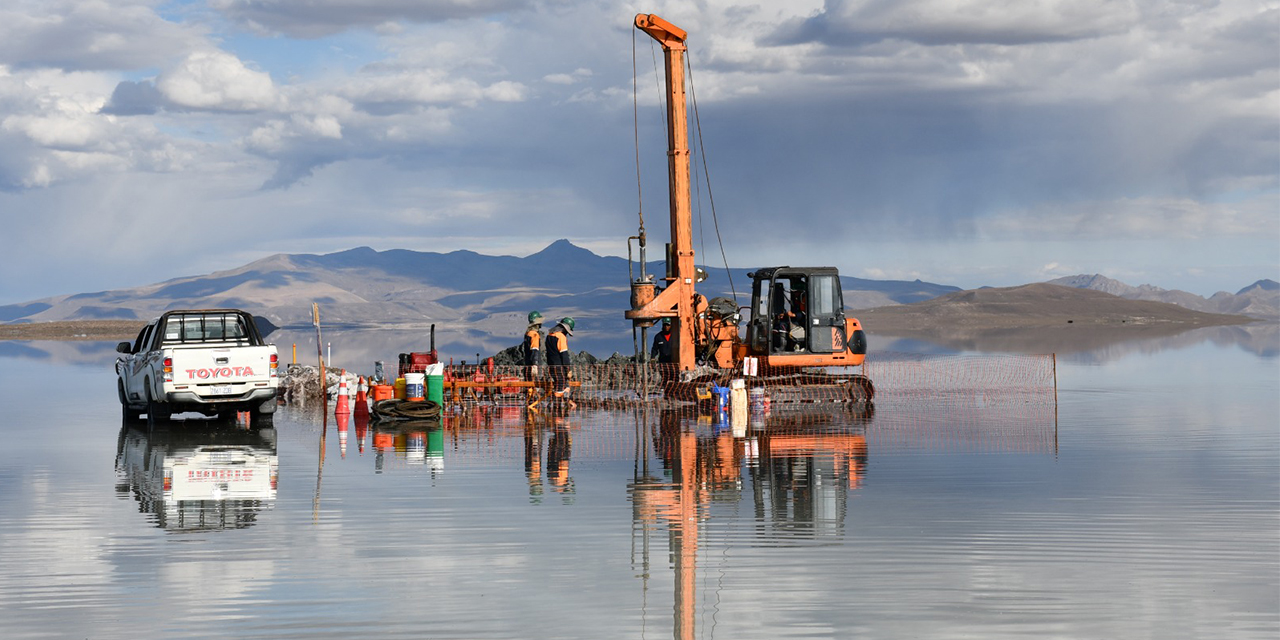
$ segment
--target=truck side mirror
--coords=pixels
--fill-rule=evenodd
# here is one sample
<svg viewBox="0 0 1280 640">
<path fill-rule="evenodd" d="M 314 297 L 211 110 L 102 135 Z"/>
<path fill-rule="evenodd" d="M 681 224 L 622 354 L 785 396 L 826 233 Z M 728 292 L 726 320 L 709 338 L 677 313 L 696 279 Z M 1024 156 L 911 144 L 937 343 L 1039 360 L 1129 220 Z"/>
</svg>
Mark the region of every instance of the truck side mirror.
<svg viewBox="0 0 1280 640">
<path fill-rule="evenodd" d="M 130 342 L 119 342 L 116 347 L 117 352 L 125 354 L 130 354 L 132 346 Z"/>
</svg>

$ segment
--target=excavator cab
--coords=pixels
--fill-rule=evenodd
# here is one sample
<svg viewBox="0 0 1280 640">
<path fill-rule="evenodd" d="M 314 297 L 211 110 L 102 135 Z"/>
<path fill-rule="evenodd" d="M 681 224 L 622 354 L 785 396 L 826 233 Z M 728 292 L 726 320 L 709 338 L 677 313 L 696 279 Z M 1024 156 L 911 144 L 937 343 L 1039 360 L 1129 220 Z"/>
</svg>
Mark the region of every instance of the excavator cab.
<svg viewBox="0 0 1280 640">
<path fill-rule="evenodd" d="M 825 361 L 830 359 L 865 354 L 865 338 L 857 321 L 846 320 L 838 270 L 832 267 L 795 267 L 783 266 L 758 270 L 748 275 L 753 279 L 751 315 L 747 328 L 747 350 L 750 355 L 765 356 L 779 364 L 789 360 Z"/>
</svg>

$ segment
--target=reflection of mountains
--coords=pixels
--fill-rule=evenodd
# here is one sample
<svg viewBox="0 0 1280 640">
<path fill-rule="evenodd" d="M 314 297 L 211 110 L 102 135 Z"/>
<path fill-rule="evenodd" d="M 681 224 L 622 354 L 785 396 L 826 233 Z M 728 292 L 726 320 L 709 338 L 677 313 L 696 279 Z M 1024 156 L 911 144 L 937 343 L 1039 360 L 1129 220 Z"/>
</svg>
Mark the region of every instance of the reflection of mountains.
<svg viewBox="0 0 1280 640">
<path fill-rule="evenodd" d="M 1221 348 L 1237 347 L 1258 357 L 1273 358 L 1280 354 L 1280 323 L 1258 323 L 1257 324 L 1220 327 L 1206 327 L 1175 335 L 1117 342 L 1085 351 L 1075 352 L 1064 350 L 1057 353 L 1069 355 L 1068 361 L 1084 363 L 1101 363 L 1121 359 L 1132 354 L 1150 354 L 1165 351 L 1187 349 L 1208 341 Z"/>
<path fill-rule="evenodd" d="M 100 365 L 109 368 L 118 355 L 115 351 L 116 341 L 34 341 L 0 340 L 0 358 L 28 359 L 57 364 Z"/>
<path fill-rule="evenodd" d="M 267 508 L 277 493 L 278 461 L 274 428 L 247 430 L 228 423 L 187 421 L 149 432 L 145 425 L 126 423 L 121 429 L 116 460 L 117 492 L 122 496 L 132 493 L 141 511 L 153 517 L 158 527 L 172 531 L 198 531 L 248 527 L 254 523 L 259 512 Z"/>
<path fill-rule="evenodd" d="M 332 365 L 362 372 L 373 372 L 373 362 L 382 360 L 394 371 L 399 353 L 428 350 L 430 343 L 429 326 L 419 328 L 399 328 L 324 329 L 322 336 L 325 342 L 332 345 Z M 91 365 L 109 368 L 118 355 L 115 351 L 116 342 L 47 340 L 39 341 L 0 340 L 0 358 L 24 359 L 59 364 Z M 462 359 L 472 362 L 476 353 L 488 357 L 521 342 L 522 325 L 510 330 L 510 336 L 495 336 L 478 331 L 437 328 L 437 345 L 442 353 L 460 353 Z M 308 330 L 277 330 L 267 337 L 268 342 L 276 344 L 282 362 L 292 361 L 292 345 L 297 345 L 297 361 L 306 364 L 314 364 L 317 358 L 314 329 Z M 616 338 L 594 337 L 588 328 L 575 336 L 571 344 L 573 351 L 585 350 L 602 358 L 609 356 L 617 345 Z"/>
<path fill-rule="evenodd" d="M 1103 362 L 1116 360 L 1133 353 L 1147 353 L 1188 348 L 1207 341 L 1224 348 L 1236 346 L 1249 353 L 1268 358 L 1280 356 L 1280 323 L 1256 323 L 1241 325 L 1188 329 L 1172 327 L 1112 327 L 965 330 L 954 326 L 945 331 L 899 332 L 885 326 L 870 334 L 872 354 L 891 351 L 916 353 L 961 352 L 1058 354 L 1079 362 Z M 427 350 L 430 345 L 429 326 L 411 328 L 333 329 L 323 331 L 324 340 L 332 345 L 332 365 L 359 371 L 372 371 L 374 362 L 381 359 L 394 369 L 398 353 Z M 116 360 L 115 341 L 17 341 L 0 341 L 0 358 L 30 359 L 49 363 L 106 366 Z M 509 338 L 476 331 L 437 326 L 437 344 L 442 353 L 462 353 L 469 362 L 477 352 L 485 358 L 520 342 L 516 329 L 511 329 Z M 299 363 L 313 363 L 316 358 L 315 330 L 280 330 L 272 333 L 268 339 L 278 347 L 283 362 L 292 359 L 291 346 L 297 344 Z M 603 359 L 619 346 L 611 336 L 594 337 L 589 329 L 576 334 L 571 345 L 574 351 L 585 350 Z"/>
<path fill-rule="evenodd" d="M 1257 356 L 1270 358 L 1280 355 L 1280 323 L 1254 323 L 1252 324 L 1189 329 L 1171 326 L 1135 327 L 1089 327 L 1084 330 L 1060 328 L 1008 329 L 981 329 L 968 331 L 954 326 L 945 332 L 931 332 L 927 334 L 911 334 L 911 340 L 930 344 L 955 352 L 1057 354 L 1078 362 L 1104 362 L 1117 360 L 1134 353 L 1153 353 L 1169 350 L 1181 350 L 1209 341 L 1220 347 L 1236 346 Z"/>
<path fill-rule="evenodd" d="M 1238 346 L 1247 352 L 1266 358 L 1274 358 L 1280 355 L 1280 324 L 1273 323 L 1228 327 L 1207 328 L 1196 331 L 1195 341 L 1182 346 L 1197 344 L 1199 340 L 1206 339 L 1221 347 Z"/>
</svg>

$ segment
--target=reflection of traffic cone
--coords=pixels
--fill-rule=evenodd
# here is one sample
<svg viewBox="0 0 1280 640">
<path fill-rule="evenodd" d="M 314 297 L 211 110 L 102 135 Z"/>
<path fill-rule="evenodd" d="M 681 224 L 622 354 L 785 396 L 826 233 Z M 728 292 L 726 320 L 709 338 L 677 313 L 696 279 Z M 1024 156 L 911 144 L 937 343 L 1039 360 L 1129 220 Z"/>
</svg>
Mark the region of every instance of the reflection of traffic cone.
<svg viewBox="0 0 1280 640">
<path fill-rule="evenodd" d="M 336 400 L 335 414 L 349 414 L 350 412 L 348 393 L 345 380 L 340 380 Z"/>
<path fill-rule="evenodd" d="M 358 420 L 362 416 L 367 418 L 369 411 L 368 401 L 366 391 L 366 384 L 362 377 L 358 379 L 357 390 L 355 401 L 354 413 Z"/>
<path fill-rule="evenodd" d="M 348 435 L 347 428 L 347 421 L 344 416 L 339 418 L 339 427 L 338 432 L 341 458 L 344 458 L 347 450 Z"/>
<path fill-rule="evenodd" d="M 355 429 L 358 445 L 359 452 L 362 454 L 364 451 L 364 441 L 366 436 L 368 424 L 368 418 L 367 413 L 363 416 L 357 411 L 354 421 L 355 423 Z"/>
</svg>

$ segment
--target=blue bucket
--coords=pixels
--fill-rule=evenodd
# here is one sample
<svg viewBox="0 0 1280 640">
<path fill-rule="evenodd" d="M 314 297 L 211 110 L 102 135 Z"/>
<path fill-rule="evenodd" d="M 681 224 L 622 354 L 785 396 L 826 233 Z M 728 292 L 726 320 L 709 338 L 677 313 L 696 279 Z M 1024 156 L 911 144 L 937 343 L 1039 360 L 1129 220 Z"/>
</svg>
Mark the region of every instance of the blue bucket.
<svg viewBox="0 0 1280 640">
<path fill-rule="evenodd" d="M 711 389 L 716 398 L 716 402 L 717 410 L 727 410 L 729 405 L 730 389 L 727 387 L 721 387 L 713 383 Z"/>
</svg>

